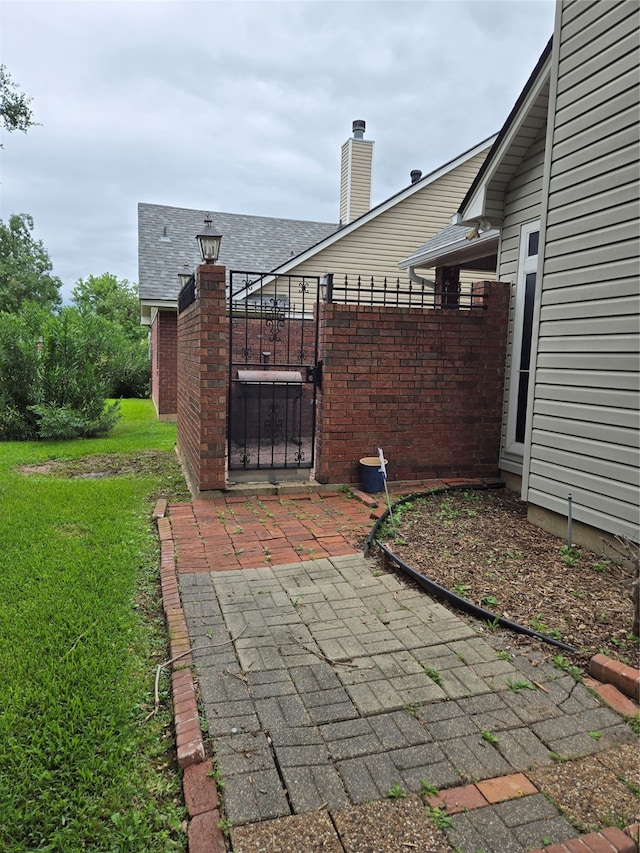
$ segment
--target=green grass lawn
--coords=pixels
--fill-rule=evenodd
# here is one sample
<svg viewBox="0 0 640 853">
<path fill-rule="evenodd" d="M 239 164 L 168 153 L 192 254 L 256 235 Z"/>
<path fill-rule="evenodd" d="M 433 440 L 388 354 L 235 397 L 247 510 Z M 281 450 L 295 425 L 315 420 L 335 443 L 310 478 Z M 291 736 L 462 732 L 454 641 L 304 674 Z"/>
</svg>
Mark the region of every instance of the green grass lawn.
<svg viewBox="0 0 640 853">
<path fill-rule="evenodd" d="M 157 422 L 151 401 L 123 401 L 123 419 L 106 438 L 62 442 L 0 442 L 0 849 L 9 853 L 32 851 L 170 851 L 186 849 L 179 773 L 173 764 L 174 748 L 166 674 L 160 714 L 143 723 L 152 706 L 155 664 L 167 658 L 167 635 L 159 601 L 158 542 L 150 517 L 158 496 L 188 500 L 174 457 L 175 425 Z M 119 459 L 150 450 L 158 451 L 149 469 L 96 478 L 72 478 L 74 464 L 92 468 L 87 456 L 117 454 Z M 65 463 L 64 472 L 22 473 L 20 467 L 42 465 L 51 460 Z"/>
</svg>

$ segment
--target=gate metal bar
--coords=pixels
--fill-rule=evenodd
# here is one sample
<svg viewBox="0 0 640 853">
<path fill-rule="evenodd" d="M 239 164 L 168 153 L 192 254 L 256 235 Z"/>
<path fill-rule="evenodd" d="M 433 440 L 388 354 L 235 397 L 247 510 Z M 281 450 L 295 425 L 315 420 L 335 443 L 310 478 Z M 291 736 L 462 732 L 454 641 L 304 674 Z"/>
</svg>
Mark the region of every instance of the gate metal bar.
<svg viewBox="0 0 640 853">
<path fill-rule="evenodd" d="M 294 275 L 275 276 L 270 273 L 231 271 L 228 299 L 229 339 L 228 461 L 230 470 L 248 470 L 313 467 L 314 458 L 318 347 L 318 305 L 320 297 L 320 281 L 318 277 Z"/>
</svg>

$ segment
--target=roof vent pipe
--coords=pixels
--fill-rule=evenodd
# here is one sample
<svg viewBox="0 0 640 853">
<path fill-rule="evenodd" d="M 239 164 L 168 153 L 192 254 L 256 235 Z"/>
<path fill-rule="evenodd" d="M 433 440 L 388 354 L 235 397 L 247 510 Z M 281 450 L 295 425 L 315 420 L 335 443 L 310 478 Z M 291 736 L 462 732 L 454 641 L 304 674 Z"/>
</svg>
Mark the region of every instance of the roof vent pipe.
<svg viewBox="0 0 640 853">
<path fill-rule="evenodd" d="M 354 139 L 363 139 L 366 126 L 366 122 L 363 120 L 354 120 L 352 124 L 353 136 Z"/>
<path fill-rule="evenodd" d="M 420 180 L 422 176 L 422 171 L 417 169 L 410 172 L 411 184 L 414 184 Z"/>
</svg>

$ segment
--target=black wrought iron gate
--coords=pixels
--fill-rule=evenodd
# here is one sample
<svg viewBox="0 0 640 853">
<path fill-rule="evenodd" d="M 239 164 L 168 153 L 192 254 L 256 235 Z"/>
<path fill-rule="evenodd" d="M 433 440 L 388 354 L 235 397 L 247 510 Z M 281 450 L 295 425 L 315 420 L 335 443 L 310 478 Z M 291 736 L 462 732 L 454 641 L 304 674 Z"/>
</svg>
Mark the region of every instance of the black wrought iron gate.
<svg viewBox="0 0 640 853">
<path fill-rule="evenodd" d="M 314 459 L 316 394 L 321 377 L 321 366 L 318 362 L 318 304 L 320 296 L 320 281 L 318 277 L 231 271 L 228 307 L 229 324 L 229 407 L 228 460 L 229 470 L 290 469 L 312 468 Z"/>
</svg>

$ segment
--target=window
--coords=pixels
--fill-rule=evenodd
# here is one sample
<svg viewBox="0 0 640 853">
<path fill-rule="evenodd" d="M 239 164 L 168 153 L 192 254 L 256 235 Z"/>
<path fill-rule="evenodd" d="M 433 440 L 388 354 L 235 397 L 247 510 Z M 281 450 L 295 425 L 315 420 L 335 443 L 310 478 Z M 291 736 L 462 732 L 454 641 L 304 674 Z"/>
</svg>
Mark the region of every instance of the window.
<svg viewBox="0 0 640 853">
<path fill-rule="evenodd" d="M 520 238 L 520 248 L 517 279 L 512 358 L 510 378 L 509 407 L 507 430 L 507 451 L 521 456 L 524 450 L 532 341 L 533 318 L 537 272 L 539 237 L 539 221 L 522 226 Z"/>
</svg>

